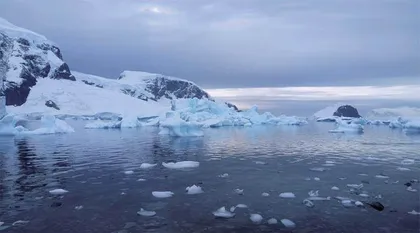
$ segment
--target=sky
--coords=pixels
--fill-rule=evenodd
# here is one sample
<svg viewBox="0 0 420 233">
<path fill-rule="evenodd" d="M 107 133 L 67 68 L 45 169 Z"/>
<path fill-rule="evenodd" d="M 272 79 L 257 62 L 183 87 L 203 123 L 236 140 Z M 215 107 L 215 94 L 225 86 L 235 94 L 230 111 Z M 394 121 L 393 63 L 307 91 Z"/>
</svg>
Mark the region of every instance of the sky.
<svg viewBox="0 0 420 233">
<path fill-rule="evenodd" d="M 284 100 L 284 96 L 294 91 L 296 100 L 307 99 L 314 91 L 324 93 L 323 99 L 344 99 L 326 91 L 330 87 L 343 86 L 332 91 L 344 93 L 353 91 L 362 96 L 383 100 L 383 96 L 395 96 L 395 91 L 411 100 L 413 96 L 405 94 L 400 88 L 405 88 L 419 100 L 420 70 L 420 1 L 416 0 L 271 0 L 117 0 L 0 0 L 0 16 L 19 26 L 24 27 L 44 35 L 59 45 L 71 69 L 115 79 L 124 70 L 138 70 L 174 76 L 191 80 L 218 96 L 229 98 L 240 96 L 266 99 L 268 94 L 273 94 L 273 98 Z M 307 89 L 282 89 L 286 87 L 299 87 Z M 353 96 L 345 95 L 347 99 L 361 99 Z M 390 88 L 381 89 L 383 85 Z"/>
</svg>

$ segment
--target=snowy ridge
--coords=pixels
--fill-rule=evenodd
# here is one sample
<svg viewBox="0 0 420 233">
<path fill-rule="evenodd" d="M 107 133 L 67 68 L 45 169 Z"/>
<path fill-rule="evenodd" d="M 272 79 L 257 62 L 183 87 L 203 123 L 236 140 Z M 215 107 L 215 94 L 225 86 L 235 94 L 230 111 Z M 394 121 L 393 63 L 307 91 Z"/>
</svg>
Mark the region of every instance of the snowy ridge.
<svg viewBox="0 0 420 233">
<path fill-rule="evenodd" d="M 14 25 L 8 21 L 0 17 L 0 32 L 4 33 L 13 38 L 18 38 L 22 37 L 27 38 L 33 41 L 41 42 L 48 41 L 46 37 L 34 32 L 24 28 L 19 27 Z"/>
<path fill-rule="evenodd" d="M 313 116 L 314 120 L 321 121 L 336 121 L 334 120 L 338 117 L 333 116 L 335 111 L 341 106 L 346 104 L 343 103 L 337 103 L 333 105 L 320 110 L 313 114 Z"/>
</svg>

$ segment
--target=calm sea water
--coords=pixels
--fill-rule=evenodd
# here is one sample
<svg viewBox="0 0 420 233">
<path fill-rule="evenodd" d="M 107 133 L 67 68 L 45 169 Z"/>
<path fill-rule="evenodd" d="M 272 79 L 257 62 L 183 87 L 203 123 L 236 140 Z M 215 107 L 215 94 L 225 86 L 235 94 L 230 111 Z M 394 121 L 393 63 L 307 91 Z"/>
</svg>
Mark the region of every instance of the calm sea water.
<svg viewBox="0 0 420 233">
<path fill-rule="evenodd" d="M 174 138 L 158 135 L 158 129 L 150 128 L 115 130 L 83 130 L 83 122 L 71 122 L 78 132 L 72 134 L 23 137 L 0 137 L 0 222 L 5 222 L 0 228 L 2 232 L 79 232 L 127 232 L 338 232 L 419 232 L 419 216 L 408 214 L 412 210 L 420 211 L 419 192 L 408 192 L 404 184 L 420 177 L 420 135 L 410 135 L 383 127 L 367 127 L 363 135 L 348 135 L 330 134 L 326 132 L 334 126 L 327 123 L 315 123 L 300 127 L 263 127 L 207 129 L 203 138 Z M 381 212 L 369 207 L 344 207 L 335 196 L 347 197 L 367 202 L 378 201 L 386 207 Z M 186 160 L 200 161 L 200 167 L 186 170 L 172 170 L 162 167 L 161 162 Z M 249 209 L 236 209 L 236 217 L 229 219 L 216 219 L 212 212 L 223 206 L 229 207 L 245 203 Z M 331 201 L 316 201 L 313 208 L 306 207 L 302 202 L 311 190 L 318 190 L 321 197 L 332 197 Z M 272 217 L 279 219 L 290 219 L 296 224 L 296 228 L 288 229 L 280 223 L 276 225 L 269 225 L 265 222 Z M 194 184 L 200 185 L 205 193 L 196 195 L 186 195 L 185 188 Z M 364 187 L 360 192 L 368 194 L 368 197 L 360 197 L 345 185 L 364 183 Z M 152 196 L 152 191 L 173 191 L 175 196 L 165 199 L 159 199 Z M 251 213 L 261 214 L 265 220 L 260 224 L 253 224 L 249 218 Z M 146 217 L 136 215 L 140 208 L 156 211 L 156 216 Z M 68 194 L 55 196 L 47 192 L 58 187 L 68 190 Z M 278 197 L 281 192 L 293 192 L 297 198 L 285 199 Z M 143 162 L 160 164 L 148 170 L 139 169 Z M 401 165 L 404 159 L 413 159 L 415 164 Z M 233 191 L 237 188 L 245 190 L 242 196 Z M 420 183 L 413 183 L 412 187 L 420 191 Z M 312 168 L 326 168 L 323 172 L 310 170 Z M 375 178 L 376 175 L 387 175 L 388 179 Z M 10 226 L 19 220 L 29 222 Z M 340 187 L 339 191 L 330 190 L 334 186 Z M 128 175 L 123 172 L 130 170 L 135 172 Z M 261 196 L 263 192 L 270 193 L 268 197 Z M 225 173 L 230 175 L 224 178 L 218 176 Z M 400 166 L 411 170 L 400 171 Z M 137 181 L 141 178 L 147 181 Z"/>
</svg>

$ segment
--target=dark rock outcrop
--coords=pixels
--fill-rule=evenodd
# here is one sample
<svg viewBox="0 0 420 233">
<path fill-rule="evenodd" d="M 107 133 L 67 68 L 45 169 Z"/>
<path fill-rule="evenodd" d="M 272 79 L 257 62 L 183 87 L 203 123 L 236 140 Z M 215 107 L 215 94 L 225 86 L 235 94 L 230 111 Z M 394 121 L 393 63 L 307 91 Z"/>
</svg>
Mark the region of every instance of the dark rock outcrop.
<svg viewBox="0 0 420 233">
<path fill-rule="evenodd" d="M 344 106 L 340 106 L 333 114 L 333 116 L 342 117 L 348 117 L 357 118 L 361 118 L 361 116 L 359 114 L 357 109 L 350 105 L 342 105 Z"/>
<path fill-rule="evenodd" d="M 2 31 L 0 27 L 0 77 L 6 77 L 4 84 L 4 88 L 3 92 L 6 97 L 6 105 L 20 106 L 25 103 L 32 87 L 36 85 L 38 79 L 42 78 L 61 79 L 75 81 L 75 77 L 72 75 L 68 65 L 62 61 L 62 55 L 59 48 L 54 45 L 50 44 L 43 39 L 38 41 L 24 37 L 16 38 L 7 36 L 7 31 Z M 51 56 L 56 56 L 55 58 L 51 58 Z M 12 77 L 7 77 L 8 75 Z"/>
<path fill-rule="evenodd" d="M 56 103 L 51 100 L 49 100 L 45 102 L 45 105 L 48 107 L 53 108 L 57 110 L 61 110 L 60 109 Z"/>
</svg>

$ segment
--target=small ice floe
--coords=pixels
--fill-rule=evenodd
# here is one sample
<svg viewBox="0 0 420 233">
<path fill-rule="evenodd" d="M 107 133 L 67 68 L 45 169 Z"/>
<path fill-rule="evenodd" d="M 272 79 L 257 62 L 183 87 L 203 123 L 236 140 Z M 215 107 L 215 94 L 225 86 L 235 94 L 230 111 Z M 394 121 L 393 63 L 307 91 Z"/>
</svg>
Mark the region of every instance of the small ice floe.
<svg viewBox="0 0 420 233">
<path fill-rule="evenodd" d="M 157 164 L 143 163 L 140 165 L 140 169 L 147 169 L 152 168 L 156 166 L 157 166 Z"/>
<path fill-rule="evenodd" d="M 401 161 L 401 164 L 404 165 L 411 165 L 415 163 L 415 160 L 413 159 L 405 159 Z"/>
<path fill-rule="evenodd" d="M 295 198 L 295 194 L 291 192 L 284 192 L 283 194 L 282 192 L 279 196 L 279 197 L 284 198 Z"/>
<path fill-rule="evenodd" d="M 399 182 L 399 180 L 392 182 L 392 184 L 398 184 Z"/>
<path fill-rule="evenodd" d="M 223 160 L 221 158 L 217 157 L 212 157 L 207 160 L 209 161 L 218 161 Z"/>
<path fill-rule="evenodd" d="M 330 167 L 335 166 L 335 164 L 331 164 L 327 163 L 326 164 L 322 164 L 322 166 Z"/>
<path fill-rule="evenodd" d="M 412 169 L 401 167 L 397 167 L 397 170 L 402 171 L 409 171 Z"/>
<path fill-rule="evenodd" d="M 361 207 L 365 205 L 361 202 L 359 201 L 356 201 L 355 204 L 356 206 Z"/>
<path fill-rule="evenodd" d="M 342 177 L 337 179 L 341 180 L 346 180 L 348 178 Z"/>
<path fill-rule="evenodd" d="M 217 210 L 213 212 L 213 215 L 218 218 L 231 218 L 235 216 L 235 213 L 234 213 L 227 211 L 225 207 L 222 207 Z"/>
<path fill-rule="evenodd" d="M 270 218 L 270 220 L 269 218 L 267 222 L 269 225 L 273 225 L 278 224 L 278 223 L 277 219 L 273 218 Z"/>
<path fill-rule="evenodd" d="M 267 197 L 271 195 L 270 194 L 265 192 L 261 194 L 263 197 Z"/>
<path fill-rule="evenodd" d="M 379 179 L 389 179 L 389 176 L 381 175 L 376 175 L 375 177 Z"/>
<path fill-rule="evenodd" d="M 308 177 L 305 178 L 306 181 L 310 181 L 312 179 Z"/>
<path fill-rule="evenodd" d="M 308 170 L 319 172 L 323 172 L 327 170 L 326 168 L 320 167 L 314 167 L 316 168 L 311 168 Z"/>
<path fill-rule="evenodd" d="M 200 194 L 204 192 L 200 186 L 193 185 L 191 186 L 186 188 L 187 194 L 191 195 Z"/>
<path fill-rule="evenodd" d="M 324 162 L 326 163 L 324 164 L 335 164 L 335 161 L 328 160 Z"/>
<path fill-rule="evenodd" d="M 228 173 L 224 173 L 224 174 L 219 175 L 219 177 L 224 178 L 226 178 L 230 175 Z"/>
<path fill-rule="evenodd" d="M 146 179 L 140 178 L 136 181 L 142 182 L 146 181 Z"/>
<path fill-rule="evenodd" d="M 250 219 L 253 223 L 257 224 L 260 224 L 262 222 L 263 218 L 260 214 L 252 214 L 250 215 Z"/>
<path fill-rule="evenodd" d="M 29 223 L 29 221 L 19 220 L 17 221 L 16 221 L 11 225 L 14 226 L 21 226 L 25 225 Z"/>
<path fill-rule="evenodd" d="M 382 199 L 382 195 L 380 194 L 374 197 L 377 199 Z"/>
<path fill-rule="evenodd" d="M 153 191 L 152 194 L 154 197 L 159 198 L 168 198 L 173 196 L 174 194 L 173 192 L 169 191 Z"/>
<path fill-rule="evenodd" d="M 314 207 L 314 203 L 311 201 L 307 199 L 305 199 L 304 201 L 303 199 L 303 204 L 306 206 L 310 208 Z"/>
<path fill-rule="evenodd" d="M 351 200 L 342 200 L 341 203 L 344 207 L 350 207 L 354 206 Z"/>
<path fill-rule="evenodd" d="M 79 210 L 83 209 L 83 206 L 81 204 L 80 206 L 76 206 L 75 209 L 75 210 Z"/>
<path fill-rule="evenodd" d="M 154 211 L 149 211 L 145 210 L 142 208 L 141 207 L 140 211 L 137 212 L 138 215 L 146 217 L 151 217 L 156 215 L 156 212 Z"/>
<path fill-rule="evenodd" d="M 239 204 L 235 206 L 233 206 L 230 208 L 230 212 L 234 212 L 236 209 L 237 208 L 248 208 L 248 206 L 244 204 Z"/>
<path fill-rule="evenodd" d="M 315 182 L 316 181 L 320 181 L 320 178 L 316 177 L 314 177 Z"/>
<path fill-rule="evenodd" d="M 319 191 L 318 190 L 316 191 L 310 190 L 312 191 L 308 192 L 308 194 L 310 197 L 314 197 L 319 196 Z"/>
<path fill-rule="evenodd" d="M 340 190 L 338 187 L 334 186 L 330 189 L 333 190 L 337 191 Z"/>
<path fill-rule="evenodd" d="M 331 200 L 331 197 L 322 197 L 315 196 L 311 197 L 308 197 L 307 200 L 314 201 L 327 201 Z"/>
<path fill-rule="evenodd" d="M 286 228 L 292 228 L 296 227 L 296 224 L 290 220 L 288 219 L 282 219 L 281 222 Z"/>
<path fill-rule="evenodd" d="M 126 195 L 126 193 L 125 192 L 121 192 L 120 195 Z"/>
<path fill-rule="evenodd" d="M 169 169 L 179 169 L 194 168 L 199 167 L 199 164 L 201 163 L 194 161 L 182 161 L 180 162 L 176 162 L 162 163 L 163 166 Z"/>
<path fill-rule="evenodd" d="M 243 195 L 244 194 L 244 190 L 242 189 L 235 189 L 234 192 L 239 195 Z"/>
<path fill-rule="evenodd" d="M 268 163 L 261 161 L 255 161 L 255 164 L 260 165 L 265 165 Z"/>
<path fill-rule="evenodd" d="M 124 174 L 129 175 L 134 174 L 134 171 L 130 170 L 128 171 L 124 171 Z"/>
<path fill-rule="evenodd" d="M 360 176 L 368 176 L 368 174 L 360 173 L 362 174 L 357 174 Z"/>
<path fill-rule="evenodd" d="M 415 189 L 410 186 L 409 187 L 408 186 L 406 190 L 410 192 L 417 192 L 417 189 Z"/>
<path fill-rule="evenodd" d="M 363 184 L 347 184 L 347 187 L 357 189 L 362 189 L 364 187 Z"/>
<path fill-rule="evenodd" d="M 358 195 L 361 197 L 365 197 L 365 198 L 369 197 L 369 195 L 365 193 L 362 193 Z"/>
<path fill-rule="evenodd" d="M 55 190 L 50 190 L 49 193 L 53 195 L 60 195 L 70 192 L 64 189 L 53 189 Z"/>
<path fill-rule="evenodd" d="M 408 212 L 408 214 L 416 215 L 420 215 L 420 212 L 418 212 L 414 210 L 410 211 L 412 212 Z"/>
</svg>

